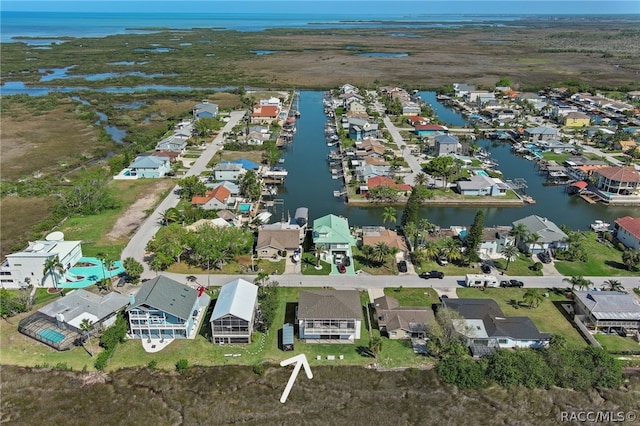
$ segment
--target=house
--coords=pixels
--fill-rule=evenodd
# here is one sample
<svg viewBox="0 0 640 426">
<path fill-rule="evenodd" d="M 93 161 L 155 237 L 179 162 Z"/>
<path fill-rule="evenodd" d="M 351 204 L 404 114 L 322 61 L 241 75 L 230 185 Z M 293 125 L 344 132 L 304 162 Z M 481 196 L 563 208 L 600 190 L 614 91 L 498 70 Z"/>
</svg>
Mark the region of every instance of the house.
<svg viewBox="0 0 640 426">
<path fill-rule="evenodd" d="M 505 246 L 515 244 L 515 238 L 509 234 L 512 228 L 508 226 L 497 226 L 493 227 L 484 228 L 482 234 L 480 242 L 477 249 L 478 253 L 481 258 L 491 258 L 500 257 Z"/>
<path fill-rule="evenodd" d="M 401 106 L 402 106 L 402 115 L 405 116 L 418 116 L 421 112 L 421 108 L 419 104 L 415 102 L 403 102 Z"/>
<path fill-rule="evenodd" d="M 603 167 L 593 171 L 597 179 L 596 186 L 600 190 L 619 195 L 630 195 L 637 194 L 640 190 L 640 172 L 636 171 L 634 167 L 630 166 L 623 167 L 621 166 L 612 166 L 608 167 Z"/>
<path fill-rule="evenodd" d="M 379 142 L 375 140 L 371 139 L 360 141 L 355 142 L 355 156 L 360 159 L 375 158 L 383 158 L 387 150 L 387 148 Z"/>
<path fill-rule="evenodd" d="M 574 105 L 568 105 L 557 101 L 551 109 L 551 117 L 558 122 L 564 123 L 565 117 L 571 113 L 579 112 L 578 107 Z"/>
<path fill-rule="evenodd" d="M 273 96 L 268 99 L 261 99 L 258 104 L 265 106 L 265 105 L 270 106 L 276 106 L 280 108 L 282 108 L 282 103 L 281 99 Z"/>
<path fill-rule="evenodd" d="M 232 197 L 237 197 L 240 193 L 240 188 L 238 184 L 234 182 L 228 181 L 223 181 L 221 182 L 207 182 L 205 185 L 208 190 L 213 190 L 220 186 L 224 186 L 230 193 Z M 233 200 L 229 200 L 230 204 Z"/>
<path fill-rule="evenodd" d="M 461 180 L 457 181 L 457 189 L 459 193 L 463 195 L 480 196 L 505 196 L 510 187 L 499 179 L 497 178 L 492 178 L 484 174 L 475 174 L 467 181 L 463 181 Z"/>
<path fill-rule="evenodd" d="M 378 123 L 372 123 L 365 119 L 351 117 L 348 121 L 349 128 L 348 129 L 348 138 L 358 141 L 365 139 L 372 138 L 376 138 L 378 135 Z"/>
<path fill-rule="evenodd" d="M 546 251 L 550 249 L 564 249 L 568 248 L 567 235 L 553 222 L 546 218 L 535 215 L 531 215 L 521 219 L 512 222 L 513 228 L 520 224 L 524 225 L 528 233 L 537 236 L 537 240 L 531 243 L 528 239 L 524 238 L 519 241 L 519 247 L 523 252 L 535 254 Z"/>
<path fill-rule="evenodd" d="M 185 151 L 187 144 L 186 140 L 189 137 L 177 137 L 173 135 L 162 140 L 156 144 L 155 151 L 169 151 L 181 153 Z"/>
<path fill-rule="evenodd" d="M 264 229 L 264 227 L 259 230 L 256 246 L 256 254 L 258 258 L 269 258 L 286 257 L 287 253 L 291 253 L 300 247 L 300 229 L 296 224 L 296 227 L 291 229 Z"/>
<path fill-rule="evenodd" d="M 628 248 L 640 250 L 640 217 L 635 217 L 625 216 L 615 220 L 614 233 L 617 239 Z"/>
<path fill-rule="evenodd" d="M 539 126 L 537 127 L 529 128 L 525 129 L 525 136 L 529 138 L 533 141 L 539 141 L 553 139 L 558 139 L 558 130 L 554 128 L 543 126 Z"/>
<path fill-rule="evenodd" d="M 414 130 L 415 134 L 419 137 L 424 137 L 443 134 L 447 134 L 450 130 L 445 126 L 433 124 L 427 124 L 421 125 L 419 124 L 414 126 Z"/>
<path fill-rule="evenodd" d="M 591 290 L 587 291 L 574 291 L 574 307 L 575 313 L 582 322 L 588 327 L 592 327 L 596 329 L 609 328 L 613 327 L 627 330 L 627 332 L 640 330 L 640 304 L 635 297 L 622 292 L 612 291 L 598 291 Z"/>
<path fill-rule="evenodd" d="M 461 148 L 461 145 L 457 137 L 447 134 L 439 134 L 441 135 L 436 135 L 434 139 L 435 143 L 435 155 L 440 156 L 458 153 Z"/>
<path fill-rule="evenodd" d="M 356 240 L 351 234 L 349 227 L 348 219 L 330 214 L 317 219 L 313 223 L 313 231 L 312 236 L 314 245 L 321 250 L 321 258 L 326 261 L 332 263 L 332 274 L 338 273 L 335 263 L 338 259 L 343 259 L 347 256 L 352 259 L 351 246 L 356 246 Z M 353 261 L 347 267 L 348 274 L 355 274 L 353 267 Z"/>
<path fill-rule="evenodd" d="M 544 151 L 565 152 L 571 152 L 577 149 L 575 145 L 569 143 L 565 143 L 555 139 L 550 139 L 537 142 L 538 147 Z"/>
<path fill-rule="evenodd" d="M 60 351 L 70 349 L 84 338 L 83 321 L 87 320 L 91 326 L 91 331 L 106 329 L 115 323 L 117 313 L 128 304 L 129 298 L 118 293 L 112 292 L 104 296 L 80 289 L 72 291 L 41 308 L 35 313 L 21 320 L 18 325 L 18 331 L 36 340 L 46 344 Z"/>
<path fill-rule="evenodd" d="M 388 177 L 390 174 L 390 166 L 386 165 L 371 165 L 361 161 L 355 169 L 355 175 L 357 179 L 366 181 L 371 178 L 378 177 Z M 360 163 L 364 163 L 361 167 Z"/>
<path fill-rule="evenodd" d="M 390 230 L 383 227 L 375 226 L 366 226 L 362 228 L 362 245 L 374 246 L 379 243 L 384 243 L 389 247 L 398 249 L 399 252 L 408 252 L 407 246 L 403 237 L 399 236 L 396 231 Z"/>
<path fill-rule="evenodd" d="M 246 171 L 241 164 L 229 162 L 221 162 L 216 165 L 213 170 L 213 174 L 214 180 L 219 181 L 229 181 L 236 182 L 243 176 Z"/>
<path fill-rule="evenodd" d="M 210 321 L 211 325 L 212 339 L 213 343 L 225 344 L 230 343 L 251 343 L 251 337 L 254 327 L 258 288 L 257 286 L 242 279 L 237 279 L 222 286 L 219 294 L 214 306 Z"/>
<path fill-rule="evenodd" d="M 478 93 L 475 101 L 477 105 L 481 108 L 496 104 L 496 100 L 495 95 L 494 93 Z M 471 96 L 473 92 L 469 94 Z"/>
<path fill-rule="evenodd" d="M 467 95 L 472 91 L 476 91 L 476 86 L 463 83 L 455 83 L 453 84 L 454 92 L 454 96 L 457 97 L 461 98 Z"/>
<path fill-rule="evenodd" d="M 567 127 L 576 128 L 580 128 L 589 126 L 590 122 L 590 117 L 582 112 L 570 112 L 564 116 L 564 125 Z"/>
<path fill-rule="evenodd" d="M 389 339 L 395 340 L 402 339 L 426 339 L 427 323 L 435 318 L 431 307 L 405 307 L 400 305 L 397 299 L 387 296 L 375 298 L 374 302 L 376 317 L 381 334 L 387 335 Z"/>
<path fill-rule="evenodd" d="M 453 326 L 456 331 L 465 338 L 467 345 L 474 356 L 483 356 L 488 355 L 499 348 L 543 348 L 548 347 L 551 334 L 540 332 L 531 319 L 524 316 L 513 316 L 507 317 L 493 299 L 450 299 L 442 299 L 442 306 L 458 312 L 463 319 L 453 320 Z"/>
<path fill-rule="evenodd" d="M 423 117 L 418 115 L 414 116 L 409 116 L 406 121 L 411 126 L 428 124 L 429 123 L 429 119 Z"/>
<path fill-rule="evenodd" d="M 223 185 L 219 185 L 214 189 L 206 192 L 205 196 L 196 196 L 192 197 L 191 204 L 199 207 L 205 210 L 218 210 L 225 209 L 229 206 L 229 202 L 231 198 L 231 192 Z"/>
<path fill-rule="evenodd" d="M 206 99 L 201 103 L 196 104 L 193 108 L 193 114 L 195 119 L 197 120 L 201 118 L 212 118 L 218 116 L 218 105 L 214 103 L 209 103 Z"/>
<path fill-rule="evenodd" d="M 624 141 L 619 141 L 618 143 L 620 146 L 620 148 L 623 152 L 628 153 L 640 147 L 639 146 L 634 140 L 626 140 Z"/>
<path fill-rule="evenodd" d="M 255 171 L 259 170 L 260 166 L 259 164 L 245 158 L 241 158 L 234 160 L 230 161 L 231 163 L 240 164 L 244 170 L 251 170 Z"/>
<path fill-rule="evenodd" d="M 144 339 L 195 339 L 199 326 L 207 310 L 211 298 L 204 292 L 204 288 L 195 289 L 173 280 L 165 276 L 161 275 L 142 284 L 137 294 L 130 296 L 130 305 L 127 309 L 129 320 L 129 334 L 131 338 Z"/>
<path fill-rule="evenodd" d="M 300 292 L 297 313 L 297 319 L 299 327 L 299 338 L 309 343 L 352 343 L 361 338 L 362 306 L 358 292 L 354 290 L 310 290 Z"/>
<path fill-rule="evenodd" d="M 153 155 L 148 155 L 146 156 L 138 156 L 129 166 L 130 176 L 135 176 L 138 178 L 159 178 L 164 176 L 171 171 L 170 160 L 166 157 L 157 157 Z"/>
<path fill-rule="evenodd" d="M 251 123 L 270 123 L 278 119 L 280 112 L 280 108 L 276 105 L 269 105 L 255 104 L 253 108 L 251 115 Z"/>
<path fill-rule="evenodd" d="M 166 158 L 171 162 L 169 163 L 174 163 L 180 159 L 181 159 L 181 153 L 179 152 L 174 151 L 158 150 L 159 151 L 154 151 L 153 154 L 148 154 L 151 155 L 161 158 Z M 141 153 L 140 155 L 146 155 L 145 153 Z"/>
<path fill-rule="evenodd" d="M 340 94 L 351 94 L 351 93 L 355 94 L 359 93 L 359 89 L 356 87 L 352 85 L 347 83 L 347 84 L 342 85 L 339 89 Z"/>
<path fill-rule="evenodd" d="M 386 187 L 391 188 L 399 192 L 410 192 L 412 189 L 411 185 L 404 183 L 396 183 L 394 179 L 386 176 L 377 176 L 369 178 L 366 182 L 369 190 L 379 187 Z"/>
<path fill-rule="evenodd" d="M 363 115 L 367 114 L 367 108 L 363 103 L 358 100 L 354 100 L 356 101 L 351 102 L 348 107 L 348 112 L 352 113 L 353 114 Z"/>
</svg>

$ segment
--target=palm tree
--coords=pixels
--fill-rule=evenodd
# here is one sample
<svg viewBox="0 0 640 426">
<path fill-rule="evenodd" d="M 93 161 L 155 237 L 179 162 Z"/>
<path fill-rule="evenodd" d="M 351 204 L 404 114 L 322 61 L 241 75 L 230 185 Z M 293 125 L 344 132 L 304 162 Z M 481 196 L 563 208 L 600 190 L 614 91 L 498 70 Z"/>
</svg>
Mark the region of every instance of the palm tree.
<svg viewBox="0 0 640 426">
<path fill-rule="evenodd" d="M 524 241 L 529 247 L 529 251 L 532 251 L 538 247 L 538 242 L 541 238 L 541 236 L 537 233 L 527 233 L 527 234 Z"/>
<path fill-rule="evenodd" d="M 386 224 L 387 222 L 392 223 L 396 223 L 397 219 L 397 212 L 395 208 L 393 207 L 385 207 L 383 212 L 382 214 L 383 224 Z"/>
<path fill-rule="evenodd" d="M 323 249 L 322 246 L 318 245 L 315 245 L 314 248 L 314 254 L 316 258 L 316 265 L 314 266 L 318 267 L 320 264 L 320 260 Z"/>
<path fill-rule="evenodd" d="M 379 337 L 375 336 L 370 339 L 368 346 L 369 351 L 373 354 L 377 362 L 378 357 L 378 353 L 382 351 L 382 339 Z"/>
<path fill-rule="evenodd" d="M 519 253 L 519 252 L 518 248 L 514 245 L 505 245 L 502 250 L 501 252 L 506 259 L 507 261 L 506 268 L 505 266 L 505 271 L 507 271 L 511 262 L 516 259 Z"/>
<path fill-rule="evenodd" d="M 370 253 L 369 253 L 371 261 L 379 264 L 383 264 L 386 257 L 391 253 L 391 249 L 387 244 L 383 242 L 379 242 L 371 248 Z"/>
<path fill-rule="evenodd" d="M 640 250 L 628 249 L 623 252 L 622 257 L 622 262 L 627 266 L 628 270 L 633 270 L 638 263 L 640 263 Z"/>
<path fill-rule="evenodd" d="M 451 238 L 446 238 L 443 240 L 441 240 L 442 243 L 440 247 L 440 253 L 450 261 L 454 261 L 462 259 L 462 252 L 460 242 Z"/>
<path fill-rule="evenodd" d="M 58 273 L 62 273 L 64 266 L 57 255 L 48 258 L 45 262 L 43 272 L 43 276 L 47 277 L 45 276 L 50 273 L 54 282 L 54 287 L 58 289 Z"/>
<path fill-rule="evenodd" d="M 408 240 L 411 246 L 411 249 L 414 250 L 417 248 L 417 228 L 415 223 L 413 222 L 407 222 L 403 227 L 403 231 L 406 239 Z"/>
<path fill-rule="evenodd" d="M 93 357 L 93 351 L 91 341 L 91 333 L 93 326 L 93 321 L 87 318 L 83 318 L 79 326 L 83 333 L 83 335 L 89 343 L 90 349 L 89 354 L 90 352 L 91 357 Z"/>
<path fill-rule="evenodd" d="M 418 234 L 424 237 L 424 235 L 425 237 L 427 232 L 433 228 L 433 224 L 432 224 L 428 221 L 429 220 L 425 218 L 419 220 L 417 226 L 417 230 Z M 424 243 L 424 238 L 421 238 L 420 244 Z"/>
<path fill-rule="evenodd" d="M 523 301 L 528 304 L 530 308 L 536 307 L 544 300 L 544 296 L 541 295 L 538 289 L 534 288 L 528 288 L 523 297 Z"/>
<path fill-rule="evenodd" d="M 178 209 L 174 207 L 171 207 L 166 210 L 162 213 L 161 214 L 162 220 L 162 224 L 164 225 L 168 225 L 175 222 L 178 222 L 180 218 L 180 213 Z"/>
<path fill-rule="evenodd" d="M 414 181 L 416 185 L 424 185 L 427 181 L 427 177 L 425 173 L 423 172 L 421 172 L 415 175 Z"/>
<path fill-rule="evenodd" d="M 563 281 L 566 282 L 570 283 L 572 287 L 573 292 L 576 286 L 579 290 L 583 290 L 586 286 L 587 289 L 594 284 L 589 280 L 580 275 L 581 276 L 573 276 L 570 278 L 564 278 Z"/>
<path fill-rule="evenodd" d="M 525 239 L 528 233 L 528 230 L 524 224 L 520 223 L 513 227 L 509 233 L 509 234 L 515 238 L 515 247 L 519 247 L 521 242 Z"/>
<path fill-rule="evenodd" d="M 615 279 L 610 279 L 603 282 L 605 287 L 602 289 L 605 289 L 609 291 L 624 291 L 624 287 L 620 281 Z"/>
</svg>

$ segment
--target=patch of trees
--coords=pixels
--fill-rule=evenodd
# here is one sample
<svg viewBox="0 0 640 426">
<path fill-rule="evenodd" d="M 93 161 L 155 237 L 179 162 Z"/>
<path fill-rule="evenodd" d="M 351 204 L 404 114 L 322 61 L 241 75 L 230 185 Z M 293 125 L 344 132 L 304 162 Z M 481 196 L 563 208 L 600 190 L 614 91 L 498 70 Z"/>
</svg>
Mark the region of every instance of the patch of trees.
<svg viewBox="0 0 640 426">
<path fill-rule="evenodd" d="M 484 227 L 484 213 L 482 210 L 478 210 L 475 216 L 474 221 L 466 237 L 467 246 L 467 250 L 468 260 L 471 262 L 477 262 L 479 259 L 478 252 L 477 252 L 479 245 L 482 241 L 482 235 Z"/>
<path fill-rule="evenodd" d="M 259 314 L 257 318 L 256 325 L 257 330 L 264 333 L 269 330 L 275 318 L 278 302 L 277 290 L 279 282 L 275 281 L 271 281 L 263 285 L 259 286 L 257 296 L 259 308 Z"/>
<path fill-rule="evenodd" d="M 401 223 L 403 227 L 410 222 L 417 224 L 418 220 L 419 210 L 421 203 L 425 200 L 433 197 L 433 192 L 421 185 L 415 185 L 413 188 L 407 201 L 401 217 Z"/>
<path fill-rule="evenodd" d="M 107 362 L 114 352 L 118 343 L 122 343 L 125 341 L 128 325 L 127 321 L 124 316 L 124 314 L 119 314 L 114 325 L 105 330 L 100 338 L 100 346 L 104 348 L 104 349 L 97 357 L 94 365 L 97 370 L 104 370 Z"/>
<path fill-rule="evenodd" d="M 113 209 L 119 206 L 108 185 L 111 177 L 103 170 L 98 170 L 85 175 L 76 182 L 72 187 L 61 194 L 59 200 L 54 208 L 55 211 L 64 216 L 76 214 L 79 215 L 92 215 L 99 214 L 107 210 Z"/>
<path fill-rule="evenodd" d="M 5 289 L 0 289 L 0 317 L 5 318 L 10 317 L 28 310 L 28 305 L 29 291 L 21 291 L 20 297 L 13 297 L 9 291 Z"/>
<path fill-rule="evenodd" d="M 151 268 L 156 271 L 164 270 L 172 264 L 184 261 L 207 270 L 214 268 L 221 269 L 223 265 L 238 255 L 249 253 L 253 246 L 254 238 L 251 232 L 244 229 L 232 227 L 221 228 L 204 225 L 195 231 L 188 231 L 178 224 L 174 223 L 160 229 L 155 236 L 147 245 L 147 251 L 155 253 L 150 264 Z"/>
</svg>

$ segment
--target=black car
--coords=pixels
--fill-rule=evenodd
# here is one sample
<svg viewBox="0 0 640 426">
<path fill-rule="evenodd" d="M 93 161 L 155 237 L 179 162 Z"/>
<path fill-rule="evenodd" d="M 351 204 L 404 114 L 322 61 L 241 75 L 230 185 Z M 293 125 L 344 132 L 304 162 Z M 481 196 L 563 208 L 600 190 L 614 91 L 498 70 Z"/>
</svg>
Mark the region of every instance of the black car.
<svg viewBox="0 0 640 426">
<path fill-rule="evenodd" d="M 542 252 L 537 255 L 539 260 L 543 263 L 547 264 L 550 263 L 551 263 L 551 256 L 546 252 Z"/>
<path fill-rule="evenodd" d="M 525 284 L 521 281 L 513 279 L 510 280 L 505 280 L 500 282 L 500 287 L 506 288 L 511 287 L 522 288 Z"/>
<path fill-rule="evenodd" d="M 407 266 L 407 264 L 405 260 L 398 262 L 398 271 L 402 273 L 406 273 L 408 271 Z"/>
<path fill-rule="evenodd" d="M 345 256 L 344 261 L 343 259 L 343 263 L 346 265 L 344 266 L 350 266 L 351 264 L 350 256 Z"/>
<path fill-rule="evenodd" d="M 491 267 L 488 265 L 483 263 L 480 267 L 482 272 L 486 274 L 492 273 L 491 272 Z"/>
<path fill-rule="evenodd" d="M 435 278 L 443 279 L 445 275 L 443 272 L 435 270 L 431 271 L 425 272 L 419 274 L 419 277 L 424 279 Z"/>
</svg>

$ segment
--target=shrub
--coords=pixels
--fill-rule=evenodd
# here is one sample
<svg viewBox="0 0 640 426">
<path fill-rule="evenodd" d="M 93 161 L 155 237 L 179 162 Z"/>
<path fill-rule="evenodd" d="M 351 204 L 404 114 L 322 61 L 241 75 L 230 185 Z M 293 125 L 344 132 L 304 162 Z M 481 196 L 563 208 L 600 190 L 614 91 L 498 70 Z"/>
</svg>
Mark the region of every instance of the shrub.
<svg viewBox="0 0 640 426">
<path fill-rule="evenodd" d="M 252 371 L 257 375 L 261 377 L 264 376 L 265 372 L 265 367 L 263 363 L 257 363 L 252 366 Z"/>
<path fill-rule="evenodd" d="M 179 359 L 181 360 L 178 360 L 175 366 L 176 366 L 176 371 L 181 374 L 183 374 L 187 370 L 189 365 L 188 360 L 184 359 Z"/>
<path fill-rule="evenodd" d="M 147 365 L 148 368 L 152 370 L 155 370 L 157 367 L 157 361 L 155 360 L 151 360 Z"/>
<path fill-rule="evenodd" d="M 543 268 L 543 264 L 540 262 L 535 262 L 531 267 L 532 270 L 535 271 L 541 271 Z"/>
</svg>

